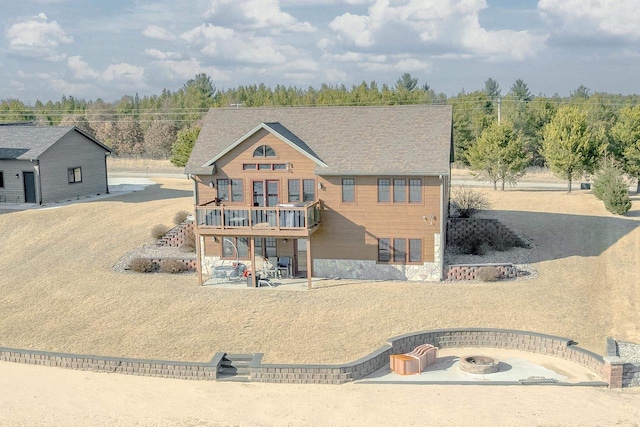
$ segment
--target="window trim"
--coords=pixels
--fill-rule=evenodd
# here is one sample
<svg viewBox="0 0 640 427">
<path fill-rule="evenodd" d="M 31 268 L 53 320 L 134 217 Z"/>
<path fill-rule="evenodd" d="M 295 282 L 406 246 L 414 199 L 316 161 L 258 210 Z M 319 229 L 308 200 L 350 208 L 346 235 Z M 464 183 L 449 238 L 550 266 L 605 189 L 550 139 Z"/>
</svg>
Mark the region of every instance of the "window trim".
<svg viewBox="0 0 640 427">
<path fill-rule="evenodd" d="M 418 265 L 423 264 L 423 239 L 419 238 L 389 237 L 378 238 L 378 248 L 377 263 L 382 264 L 405 265 Z M 395 248 L 395 241 L 400 241 L 404 242 L 404 261 L 398 259 Z M 412 255 L 416 255 L 414 251 L 413 253 L 411 243 L 414 242 L 418 242 L 418 251 L 419 259 L 415 261 L 411 261 Z M 388 247 L 387 249 L 388 253 L 388 260 L 382 259 L 381 254 L 385 254 L 383 253 L 385 242 Z"/>
<path fill-rule="evenodd" d="M 74 167 L 68 168 L 68 183 L 71 184 L 82 183 L 82 167 L 78 166 L 79 167 Z M 76 174 L 76 170 L 79 174 L 79 179 L 77 179 Z"/>
</svg>

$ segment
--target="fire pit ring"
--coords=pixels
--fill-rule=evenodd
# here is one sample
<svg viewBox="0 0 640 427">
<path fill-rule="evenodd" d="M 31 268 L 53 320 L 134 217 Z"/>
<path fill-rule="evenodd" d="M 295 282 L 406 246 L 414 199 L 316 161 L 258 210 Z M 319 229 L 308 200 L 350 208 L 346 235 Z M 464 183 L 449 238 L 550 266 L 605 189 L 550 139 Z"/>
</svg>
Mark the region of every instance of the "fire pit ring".
<svg viewBox="0 0 640 427">
<path fill-rule="evenodd" d="M 493 373 L 498 372 L 499 368 L 499 361 L 490 357 L 475 355 L 460 358 L 459 363 L 459 367 L 462 371 L 474 374 L 489 374 Z"/>
</svg>

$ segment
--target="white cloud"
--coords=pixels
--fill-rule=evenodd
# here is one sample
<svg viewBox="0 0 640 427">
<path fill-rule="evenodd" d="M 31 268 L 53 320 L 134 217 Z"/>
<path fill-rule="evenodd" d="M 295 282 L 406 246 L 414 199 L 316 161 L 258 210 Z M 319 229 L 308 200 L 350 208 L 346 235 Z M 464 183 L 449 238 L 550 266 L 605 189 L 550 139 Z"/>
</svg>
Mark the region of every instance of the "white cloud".
<svg viewBox="0 0 640 427">
<path fill-rule="evenodd" d="M 90 67 L 88 63 L 83 60 L 80 56 L 72 56 L 67 59 L 67 66 L 71 71 L 73 76 L 77 79 L 83 80 L 88 79 L 97 79 L 100 75 L 100 73 Z"/>
<path fill-rule="evenodd" d="M 133 87 L 144 84 L 144 68 L 122 62 L 121 63 L 109 65 L 100 75 L 100 81 L 108 83 L 114 83 L 119 87 L 125 88 L 128 87 Z"/>
<path fill-rule="evenodd" d="M 626 39 L 632 41 L 640 41 L 640 8 L 637 0 L 565 0 L 561 1 L 547 0 L 539 0 L 538 8 L 543 17 L 549 21 L 550 27 L 554 29 L 556 33 L 572 37 L 585 38 L 589 39 L 600 36 L 606 36 Z"/>
<path fill-rule="evenodd" d="M 280 64 L 286 61 L 285 53 L 295 50 L 288 45 L 282 45 L 273 38 L 257 36 L 250 32 L 238 32 L 232 29 L 219 27 L 208 24 L 204 24 L 185 33 L 180 37 L 189 43 L 200 48 L 202 53 L 207 56 L 227 59 L 241 62 L 259 64 Z"/>
<path fill-rule="evenodd" d="M 335 18 L 328 26 L 336 33 L 336 39 L 344 45 L 369 50 L 375 49 L 380 52 L 402 52 L 409 53 L 409 48 L 416 52 L 440 55 L 445 52 L 458 53 L 462 51 L 492 60 L 507 59 L 520 60 L 531 57 L 544 48 L 545 37 L 534 35 L 526 31 L 513 31 L 509 30 L 493 31 L 481 27 L 479 20 L 480 12 L 487 7 L 486 0 L 408 0 L 401 2 L 394 2 L 387 0 L 377 0 L 369 7 L 367 15 L 357 15 L 346 13 Z"/>
<path fill-rule="evenodd" d="M 67 35 L 58 23 L 55 21 L 48 22 L 47 17 L 43 12 L 29 20 L 13 24 L 5 30 L 5 36 L 8 42 L 8 50 L 17 54 L 30 57 L 40 57 L 50 61 L 58 61 L 63 60 L 66 56 L 56 50 L 63 44 L 68 44 L 73 42 L 73 38 Z"/>
<path fill-rule="evenodd" d="M 241 1 L 233 0 L 211 0 L 206 16 L 224 20 L 226 26 L 244 30 L 269 30 L 273 32 L 287 31 L 292 32 L 313 32 L 316 30 L 309 22 L 300 22 L 293 16 L 281 10 L 279 0 L 245 0 Z"/>
<path fill-rule="evenodd" d="M 176 40 L 176 36 L 172 33 L 164 28 L 154 25 L 148 25 L 143 31 L 143 35 L 149 38 L 166 41 L 172 41 Z"/>
<path fill-rule="evenodd" d="M 144 51 L 145 55 L 151 58 L 156 59 L 164 60 L 167 59 L 180 59 L 182 55 L 180 53 L 167 51 L 165 52 L 155 49 L 145 49 Z"/>
</svg>

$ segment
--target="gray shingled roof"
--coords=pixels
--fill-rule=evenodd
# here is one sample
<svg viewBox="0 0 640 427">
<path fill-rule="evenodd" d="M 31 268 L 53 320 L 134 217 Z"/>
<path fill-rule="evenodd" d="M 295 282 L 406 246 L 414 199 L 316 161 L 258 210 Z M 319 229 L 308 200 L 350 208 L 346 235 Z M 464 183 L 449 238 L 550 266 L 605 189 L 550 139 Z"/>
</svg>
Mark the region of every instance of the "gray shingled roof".
<svg viewBox="0 0 640 427">
<path fill-rule="evenodd" d="M 12 125 L 10 126 L 0 126 L 0 158 L 4 159 L 33 160 L 37 159 L 49 148 L 68 133 L 75 130 L 110 152 L 112 151 L 103 144 L 78 129 L 74 127 L 52 126 L 27 126 Z"/>
<path fill-rule="evenodd" d="M 211 167 L 203 166 L 221 154 L 227 152 L 230 147 L 261 124 L 271 128 L 296 145 L 316 157 L 328 166 L 317 165 L 315 172 L 320 175 L 343 174 L 360 175 L 377 174 L 449 174 L 452 142 L 452 106 L 416 105 L 401 106 L 355 107 L 304 107 L 213 109 L 208 113 L 185 170 L 189 174 L 211 174 Z"/>
</svg>

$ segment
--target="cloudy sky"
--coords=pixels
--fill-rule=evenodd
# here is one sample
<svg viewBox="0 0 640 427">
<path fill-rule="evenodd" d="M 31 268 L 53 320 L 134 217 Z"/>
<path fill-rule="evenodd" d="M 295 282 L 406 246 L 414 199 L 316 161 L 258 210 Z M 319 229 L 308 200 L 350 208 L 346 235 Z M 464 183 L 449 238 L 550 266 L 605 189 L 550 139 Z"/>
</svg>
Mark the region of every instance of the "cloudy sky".
<svg viewBox="0 0 640 427">
<path fill-rule="evenodd" d="M 516 79 L 523 79 L 533 94 L 566 95 L 582 84 L 594 91 L 628 94 L 640 92 L 640 9 L 638 0 L 108 0 L 4 0 L 0 17 L 0 99 L 17 98 L 26 102 L 57 100 L 64 94 L 86 99 L 116 100 L 125 94 L 159 94 L 164 87 L 174 92 L 197 73 L 207 73 L 219 89 L 257 83 L 319 87 L 321 83 L 353 85 L 363 81 L 392 84 L 406 71 L 447 96 L 483 88 L 487 77 L 497 80 L 505 94 Z"/>
</svg>

